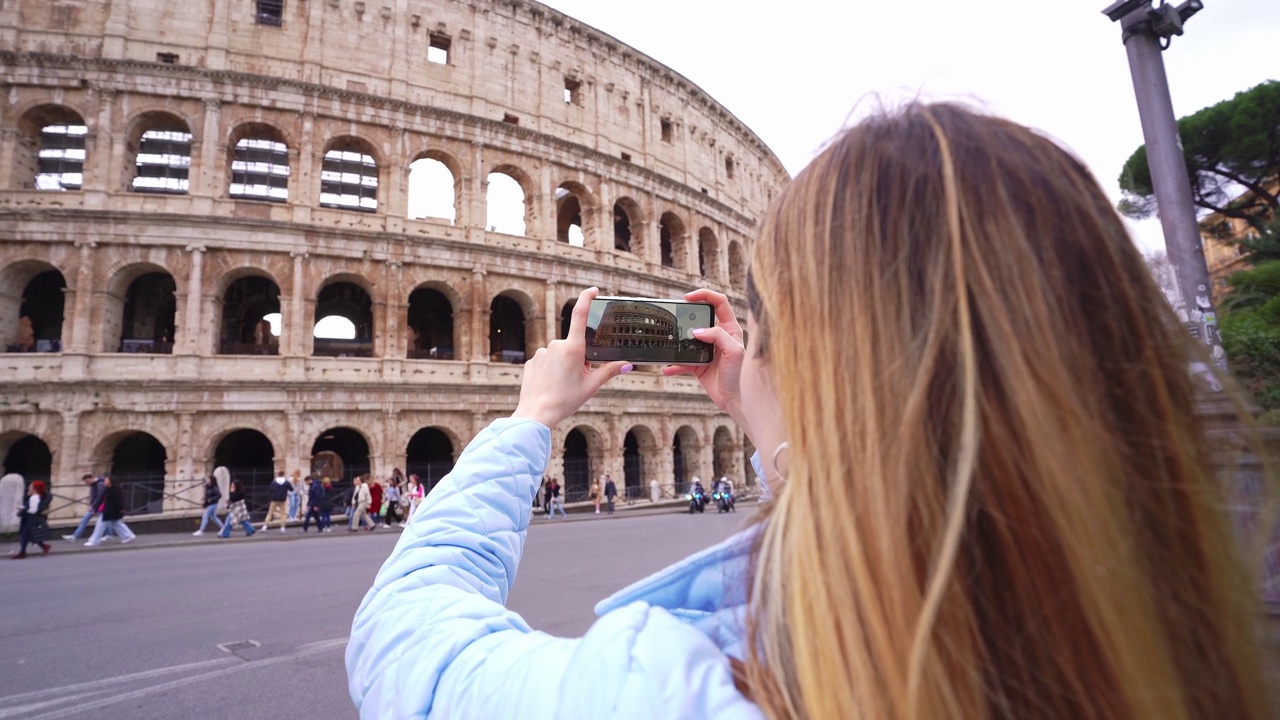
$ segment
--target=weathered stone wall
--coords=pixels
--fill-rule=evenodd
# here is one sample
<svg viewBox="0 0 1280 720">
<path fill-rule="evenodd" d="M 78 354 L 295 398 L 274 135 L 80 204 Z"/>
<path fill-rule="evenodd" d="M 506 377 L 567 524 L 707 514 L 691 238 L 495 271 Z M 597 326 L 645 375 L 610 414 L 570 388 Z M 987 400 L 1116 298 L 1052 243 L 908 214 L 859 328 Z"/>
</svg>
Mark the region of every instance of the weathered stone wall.
<svg viewBox="0 0 1280 720">
<path fill-rule="evenodd" d="M 144 431 L 164 445 L 166 481 L 178 489 L 212 469 L 214 449 L 234 429 L 256 429 L 271 441 L 276 466 L 305 470 L 315 439 L 331 428 L 353 428 L 368 442 L 371 471 L 380 476 L 404 465 L 407 443 L 419 428 L 437 427 L 452 441 L 454 456 L 485 423 L 512 411 L 520 382 L 520 366 L 490 361 L 490 303 L 501 294 L 520 304 L 529 350 L 558 335 L 562 308 L 589 284 L 615 294 L 669 297 L 701 284 L 726 291 L 741 310 L 745 264 L 756 217 L 787 178 L 778 161 L 750 131 L 687 80 L 608 36 L 536 3 L 286 0 L 281 27 L 256 24 L 251 0 L 88 2 L 80 0 L 10 0 L 0 13 L 0 348 L 13 342 L 24 289 L 40 273 L 56 269 L 65 283 L 60 352 L 0 353 L 0 461 L 23 436 L 36 435 L 51 449 L 54 488 L 75 497 L 80 473 L 106 471 L 119 438 Z M 679 432 L 689 475 L 711 476 L 713 461 L 744 479 L 742 433 L 706 399 L 694 381 L 641 371 L 620 379 L 554 434 L 552 474 L 560 472 L 565 436 L 577 426 L 587 435 L 594 474 L 609 472 L 622 483 L 624 438 L 631 429 L 641 441 L 645 479 L 671 480 L 675 437 Z M 283 327 L 276 355 L 224 354 L 220 334 L 229 286 L 244 277 L 265 278 L 277 286 Z M 333 282 L 352 283 L 372 300 L 371 357 L 318 357 L 311 330 L 320 293 Z M 165 273 L 174 280 L 175 326 L 171 353 L 121 353 L 120 327 L 129 284 L 146 273 Z M 235 143 L 247 133 L 275 133 L 288 148 L 288 201 L 234 199 L 228 193 Z M 324 153 L 345 138 L 357 142 L 377 162 L 377 210 L 368 213 L 320 206 L 320 176 Z M 189 189 L 178 195 L 132 191 L 142 133 L 159 126 L 184 126 L 191 135 Z M 40 191 L 33 186 L 42 127 L 53 117 L 86 125 L 83 186 L 73 191 Z M 408 338 L 409 295 L 419 288 L 438 290 L 452 310 L 454 360 L 412 358 Z M 427 157 L 442 161 L 455 178 L 455 221 L 410 218 L 407 199 L 410 162 Z M 523 237 L 486 230 L 486 177 L 497 169 L 517 179 L 525 192 L 527 229 Z M 582 206 L 583 247 L 557 241 L 557 188 L 572 192 Z M 630 251 L 615 249 L 614 205 L 626 208 L 633 235 Z M 448 66 L 425 61 L 430 32 L 449 39 Z M 564 102 L 565 76 L 581 83 L 573 102 Z M 667 263 L 658 239 L 671 236 Z M 157 52 L 177 55 L 176 62 L 157 62 Z M 661 137 L 662 120 L 670 122 L 670 141 Z"/>
</svg>

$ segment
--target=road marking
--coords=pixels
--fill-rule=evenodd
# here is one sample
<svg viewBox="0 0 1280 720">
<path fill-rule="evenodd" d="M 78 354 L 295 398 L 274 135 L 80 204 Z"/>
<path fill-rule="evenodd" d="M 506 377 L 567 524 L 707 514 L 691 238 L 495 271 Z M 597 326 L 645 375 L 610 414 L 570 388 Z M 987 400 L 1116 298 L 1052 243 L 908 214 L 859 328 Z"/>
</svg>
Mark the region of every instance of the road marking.
<svg viewBox="0 0 1280 720">
<path fill-rule="evenodd" d="M 252 639 L 230 642 L 226 643 L 218 644 L 215 646 L 224 653 L 233 654 L 238 650 L 249 648 L 257 648 L 261 647 L 261 643 Z"/>
<path fill-rule="evenodd" d="M 37 699 L 43 696 L 61 696 L 69 693 L 118 686 L 123 683 L 191 670 L 196 670 L 242 662 L 235 658 L 219 658 L 215 659 L 155 669 L 121 676 L 19 694 L 0 697 L 0 705 L 8 705 L 14 702 Z M 0 717 L 8 717 L 8 714 L 0 714 Z"/>
<path fill-rule="evenodd" d="M 28 718 L 28 720 L 55 720 L 86 712 L 96 711 L 107 706 L 139 698 L 196 683 L 206 681 L 248 669 L 256 669 L 295 660 L 322 652 L 346 643 L 348 638 L 339 638 L 330 640 L 317 642 L 300 648 L 289 654 L 261 660 L 245 661 L 235 661 L 230 658 L 220 659 L 220 663 L 234 662 L 232 666 L 214 669 L 189 677 L 177 679 L 149 687 L 114 695 L 110 695 L 100 698 Z M 13 710 L 27 711 L 32 708 L 13 708 Z M 116 678 L 110 681 L 117 684 L 120 679 Z"/>
</svg>

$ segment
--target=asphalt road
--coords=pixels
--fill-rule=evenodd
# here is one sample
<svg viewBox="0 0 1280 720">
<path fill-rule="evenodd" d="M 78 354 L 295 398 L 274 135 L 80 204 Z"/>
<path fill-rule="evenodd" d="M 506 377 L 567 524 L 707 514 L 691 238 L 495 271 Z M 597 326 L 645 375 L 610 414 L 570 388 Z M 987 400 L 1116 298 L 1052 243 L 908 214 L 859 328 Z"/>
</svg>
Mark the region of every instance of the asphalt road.
<svg viewBox="0 0 1280 720">
<path fill-rule="evenodd" d="M 244 538 L 188 546 L 123 548 L 109 552 L 70 552 L 0 564 L 0 719 L 97 718 L 139 720 L 194 718 L 298 720 L 357 717 L 347 694 L 343 655 L 353 612 L 399 534 L 393 531 L 352 535 L 342 531 L 292 540 Z M 751 510 L 730 515 L 670 513 L 569 521 L 535 520 L 509 604 L 538 629 L 566 637 L 583 633 L 593 620 L 592 606 L 606 595 L 742 528 Z"/>
</svg>

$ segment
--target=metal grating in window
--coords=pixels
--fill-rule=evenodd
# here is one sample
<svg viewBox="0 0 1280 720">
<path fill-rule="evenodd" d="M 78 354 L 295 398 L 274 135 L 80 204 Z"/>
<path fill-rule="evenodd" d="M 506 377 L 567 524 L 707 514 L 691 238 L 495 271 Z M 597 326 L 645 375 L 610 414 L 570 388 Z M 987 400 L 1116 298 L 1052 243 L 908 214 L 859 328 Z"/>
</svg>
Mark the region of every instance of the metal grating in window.
<svg viewBox="0 0 1280 720">
<path fill-rule="evenodd" d="M 377 207 L 378 176 L 376 163 L 370 155 L 358 151 L 333 149 L 325 153 L 322 166 L 320 205 L 327 207 L 374 212 Z"/>
<path fill-rule="evenodd" d="M 287 148 L 283 143 L 263 138 L 244 138 L 236 143 L 232 165 L 232 180 L 228 194 L 234 198 L 258 199 L 284 203 L 288 198 L 289 161 Z"/>
<path fill-rule="evenodd" d="M 132 182 L 132 190 L 139 192 L 186 194 L 189 189 L 189 175 L 192 134 L 180 128 L 147 130 L 142 136 L 136 162 L 136 175 Z"/>
<path fill-rule="evenodd" d="M 35 178 L 35 187 L 40 190 L 79 190 L 83 182 L 83 168 L 86 155 L 85 140 L 87 133 L 87 125 L 53 124 L 44 126 L 41 130 L 38 154 L 38 169 Z"/>
<path fill-rule="evenodd" d="M 283 21 L 283 0 L 257 0 L 257 9 L 256 20 L 259 25 L 281 26 Z"/>
</svg>

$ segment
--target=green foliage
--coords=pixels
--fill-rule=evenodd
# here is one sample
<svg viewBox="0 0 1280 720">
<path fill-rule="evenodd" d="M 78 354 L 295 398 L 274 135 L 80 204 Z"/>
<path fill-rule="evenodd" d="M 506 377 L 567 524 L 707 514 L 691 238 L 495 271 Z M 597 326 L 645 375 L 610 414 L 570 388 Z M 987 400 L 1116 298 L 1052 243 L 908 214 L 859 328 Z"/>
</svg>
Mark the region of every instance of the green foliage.
<svg viewBox="0 0 1280 720">
<path fill-rule="evenodd" d="M 1221 303 L 1222 312 L 1220 326 L 1223 344 L 1233 372 L 1264 410 L 1280 412 L 1280 260 L 1274 260 L 1235 274 L 1229 280 L 1234 292 Z"/>
<path fill-rule="evenodd" d="M 1280 176 L 1280 82 L 1268 81 L 1222 102 L 1180 119 L 1178 125 L 1195 204 L 1204 209 L 1248 221 L 1260 230 L 1268 217 L 1280 206 L 1277 194 L 1267 188 L 1268 182 Z M 1139 219 L 1149 217 L 1157 210 L 1146 151 L 1144 146 L 1137 149 L 1124 165 L 1118 181 L 1124 196 L 1117 209 L 1127 216 Z M 1253 191 L 1247 197 L 1236 199 L 1243 191 Z"/>
</svg>

